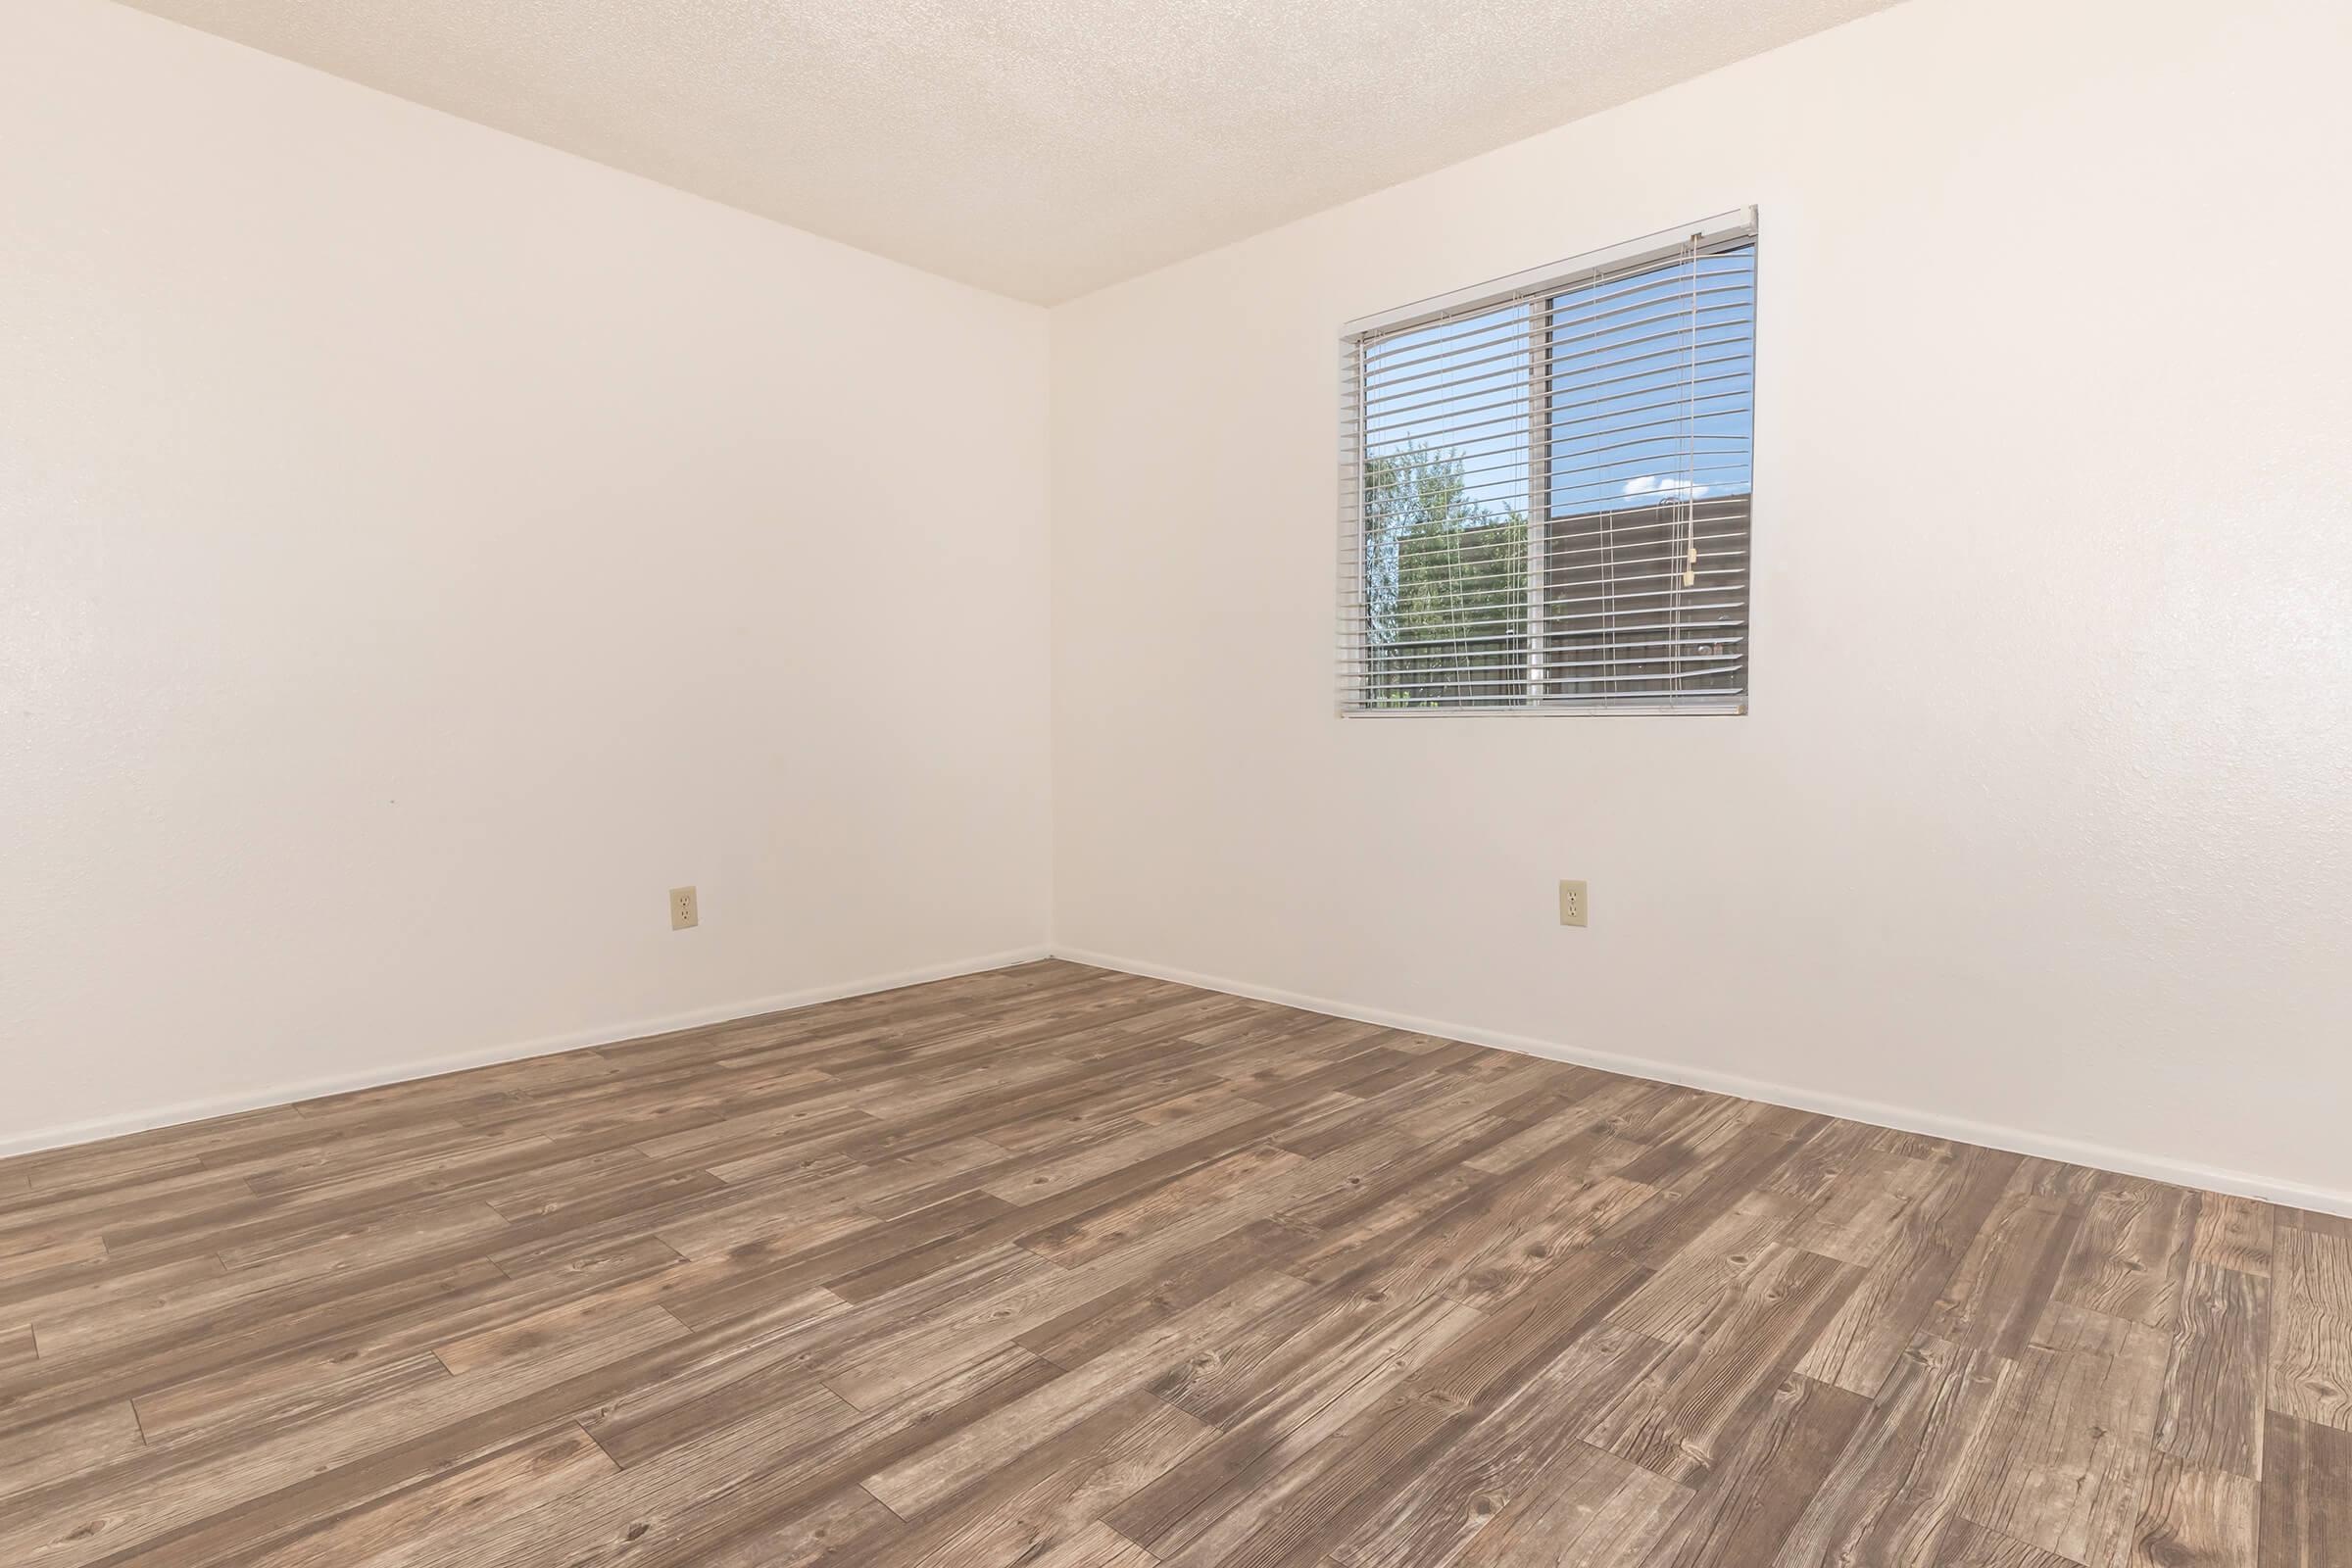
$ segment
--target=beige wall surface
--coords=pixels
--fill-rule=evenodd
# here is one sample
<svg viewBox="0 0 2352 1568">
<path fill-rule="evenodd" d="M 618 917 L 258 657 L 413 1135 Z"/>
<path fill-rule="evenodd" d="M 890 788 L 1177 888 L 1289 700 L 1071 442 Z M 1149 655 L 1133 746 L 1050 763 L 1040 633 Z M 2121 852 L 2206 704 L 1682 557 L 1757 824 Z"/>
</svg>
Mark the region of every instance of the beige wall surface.
<svg viewBox="0 0 2352 1568">
<path fill-rule="evenodd" d="M 2352 1199 L 2352 320 L 2337 261 L 2352 236 L 2338 172 L 2352 164 L 2352 8 L 2285 0 L 2223 7 L 2180 0 L 1919 0 L 1058 309 L 1054 318 L 1055 945 L 1064 951 L 1593 1055 L 1617 1053 L 1667 1074 L 2151 1171 Z M 1752 203 L 1761 209 L 1753 713 L 1739 718 L 1334 717 L 1337 331 L 1345 320 Z M 1591 881 L 1591 929 L 1558 927 L 1555 882 Z"/>
<path fill-rule="evenodd" d="M 0 9 L 0 1150 L 709 1015 L 1038 948 L 1048 925 L 1045 315 L 96 0 L 15 0 Z M 669 930 L 666 889 L 700 888 L 701 928 Z"/>
</svg>

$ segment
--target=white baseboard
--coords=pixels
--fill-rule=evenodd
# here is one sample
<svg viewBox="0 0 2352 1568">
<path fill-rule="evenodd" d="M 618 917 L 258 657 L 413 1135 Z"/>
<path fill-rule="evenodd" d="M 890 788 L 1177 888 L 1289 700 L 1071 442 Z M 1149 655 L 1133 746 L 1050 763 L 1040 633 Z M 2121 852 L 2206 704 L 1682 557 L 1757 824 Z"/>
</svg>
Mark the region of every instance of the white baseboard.
<svg viewBox="0 0 2352 1568">
<path fill-rule="evenodd" d="M 1417 1033 L 1428 1034 L 1870 1124 L 2299 1208 L 2352 1216 L 2352 1192 L 2317 1188 L 2241 1171 L 2202 1165 L 2163 1156 L 1672 1063 L 1405 1014 L 1055 944 L 1052 956 L 1073 962 L 1144 976 Z"/>
<path fill-rule="evenodd" d="M 625 1041 L 1034 961 L 1050 956 L 1045 948 L 1037 946 L 659 1016 L 625 1021 L 568 1034 L 493 1045 L 445 1055 L 318 1078 L 264 1090 L 187 1102 L 0 1138 L 0 1157 L 54 1149 L 386 1084 L 435 1076 L 459 1070 Z"/>
<path fill-rule="evenodd" d="M 565 1034 L 519 1041 L 251 1092 L 187 1102 L 0 1138 L 0 1157 L 43 1151 L 401 1081 L 655 1035 L 1000 968 L 1050 956 L 1362 1021 L 1902 1130 L 2296 1207 L 2352 1216 L 2352 1194 L 2106 1146 L 1641 1057 L 1421 1017 L 1073 947 L 1020 949 Z"/>
</svg>

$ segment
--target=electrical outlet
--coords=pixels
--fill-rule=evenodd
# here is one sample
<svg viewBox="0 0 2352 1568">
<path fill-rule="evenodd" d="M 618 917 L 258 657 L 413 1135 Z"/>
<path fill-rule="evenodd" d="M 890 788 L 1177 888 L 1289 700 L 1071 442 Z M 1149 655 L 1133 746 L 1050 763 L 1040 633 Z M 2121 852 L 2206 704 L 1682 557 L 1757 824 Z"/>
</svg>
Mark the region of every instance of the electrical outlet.
<svg viewBox="0 0 2352 1568">
<path fill-rule="evenodd" d="M 1562 880 L 1559 884 L 1559 909 L 1560 923 L 1564 926 L 1584 927 L 1588 925 L 1589 906 L 1587 883 L 1581 880 Z"/>
<path fill-rule="evenodd" d="M 669 894 L 670 923 L 673 931 L 699 926 L 699 902 L 696 888 L 689 886 L 670 889 Z"/>
</svg>

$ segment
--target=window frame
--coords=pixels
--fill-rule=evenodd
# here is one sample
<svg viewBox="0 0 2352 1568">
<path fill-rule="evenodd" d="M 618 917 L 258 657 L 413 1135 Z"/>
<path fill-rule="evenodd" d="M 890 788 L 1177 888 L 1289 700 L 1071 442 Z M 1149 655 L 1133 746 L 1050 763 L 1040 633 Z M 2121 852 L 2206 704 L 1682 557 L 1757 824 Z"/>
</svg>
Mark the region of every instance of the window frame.
<svg viewBox="0 0 2352 1568">
<path fill-rule="evenodd" d="M 1753 392 L 1750 396 L 1746 530 L 1747 567 L 1741 606 L 1740 690 L 1665 701 L 1543 697 L 1545 622 L 1549 594 L 1533 588 L 1534 564 L 1546 560 L 1553 514 L 1550 484 L 1554 310 L 1543 301 L 1579 286 L 1635 274 L 1680 257 L 1746 244 L 1756 247 L 1755 321 L 1747 341 L 1751 389 L 1761 316 L 1761 249 L 1757 208 L 1749 207 L 1348 321 L 1340 332 L 1342 405 L 1341 478 L 1342 502 L 1338 717 L 1348 718 L 1532 716 L 1740 716 L 1749 713 L 1753 691 L 1755 571 Z M 1454 706 L 1376 706 L 1366 701 L 1371 668 L 1362 576 L 1366 569 L 1367 394 L 1365 345 L 1435 321 L 1520 302 L 1530 303 L 1526 348 L 1529 357 L 1527 557 L 1531 578 L 1525 614 L 1529 697 L 1523 700 L 1465 703 Z"/>
</svg>

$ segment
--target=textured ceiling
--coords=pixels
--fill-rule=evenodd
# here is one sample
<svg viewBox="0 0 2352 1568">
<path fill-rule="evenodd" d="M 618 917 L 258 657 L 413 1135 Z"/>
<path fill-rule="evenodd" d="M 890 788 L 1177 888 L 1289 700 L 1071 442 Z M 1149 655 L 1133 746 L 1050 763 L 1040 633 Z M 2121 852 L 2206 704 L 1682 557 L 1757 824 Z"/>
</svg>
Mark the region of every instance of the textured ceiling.
<svg viewBox="0 0 2352 1568">
<path fill-rule="evenodd" d="M 1030 300 L 1054 302 L 1417 174 L 1852 18 L 1889 0 L 130 0 L 140 8 L 425 104 L 956 278 Z"/>
</svg>

